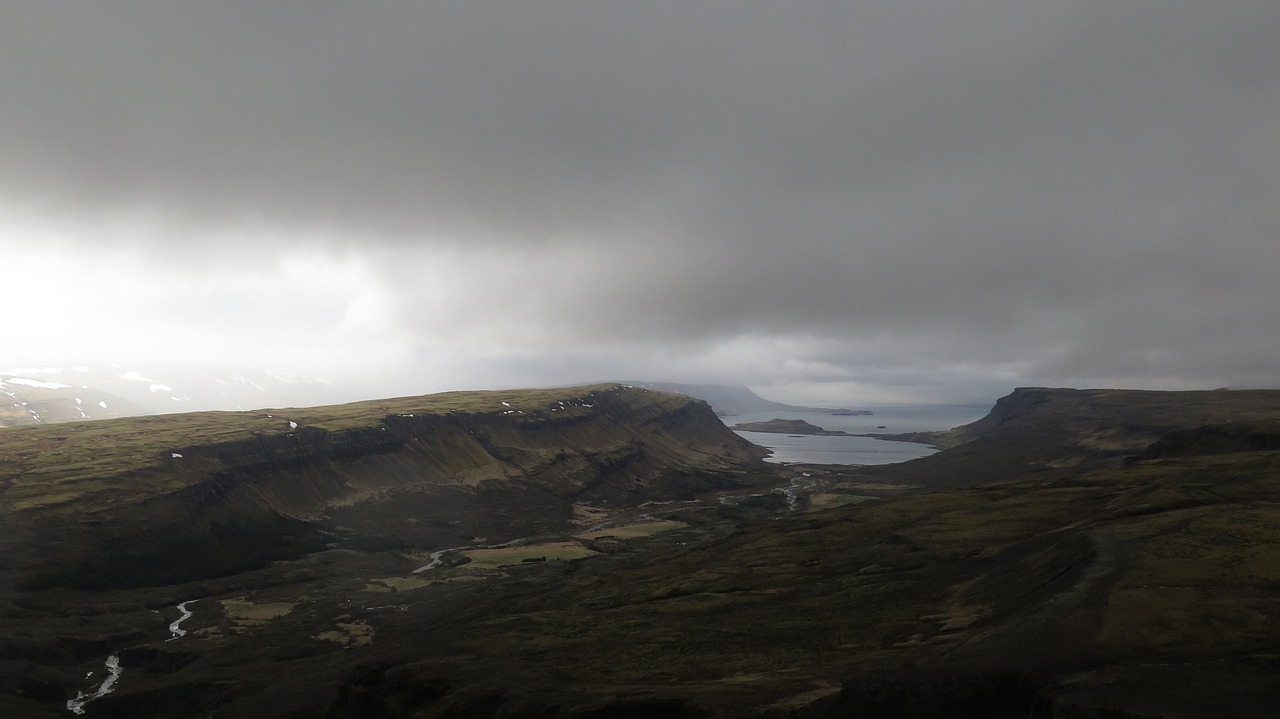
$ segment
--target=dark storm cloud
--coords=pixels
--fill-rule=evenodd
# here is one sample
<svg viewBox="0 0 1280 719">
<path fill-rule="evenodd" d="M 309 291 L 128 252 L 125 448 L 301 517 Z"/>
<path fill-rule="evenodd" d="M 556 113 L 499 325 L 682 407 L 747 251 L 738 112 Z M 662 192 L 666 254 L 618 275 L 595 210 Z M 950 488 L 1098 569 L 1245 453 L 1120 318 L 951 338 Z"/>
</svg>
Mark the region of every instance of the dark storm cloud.
<svg viewBox="0 0 1280 719">
<path fill-rule="evenodd" d="M 814 380 L 889 384 L 933 376 L 951 383 L 1125 382 L 1158 386 L 1277 382 L 1279 264 L 1280 6 L 1267 0 L 1024 3 L 1000 0 L 853 3 L 315 3 L 35 3 L 3 10 L 0 198 L 58 216 L 130 211 L 159 217 L 155 243 L 172 259 L 217 252 L 246 225 L 256 232 L 236 249 L 260 252 L 372 247 L 369 264 L 385 291 L 384 315 L 408 344 L 422 349 L 453 341 L 486 352 L 495 370 L 542 366 L 547 352 L 573 354 L 561 367 L 633 368 L 616 358 L 640 351 L 674 373 L 684 356 L 704 375 L 726 365 L 738 380 L 783 383 L 789 372 Z M 765 367 L 724 362 L 718 349 L 739 343 L 774 360 Z"/>
</svg>

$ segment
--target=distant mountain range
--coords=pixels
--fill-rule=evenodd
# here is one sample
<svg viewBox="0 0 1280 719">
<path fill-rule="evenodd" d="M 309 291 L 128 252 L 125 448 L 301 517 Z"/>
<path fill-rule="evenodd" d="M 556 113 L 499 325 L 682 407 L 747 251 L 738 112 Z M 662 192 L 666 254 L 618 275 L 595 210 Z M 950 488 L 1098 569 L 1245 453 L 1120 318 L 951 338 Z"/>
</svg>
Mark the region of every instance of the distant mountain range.
<svg viewBox="0 0 1280 719">
<path fill-rule="evenodd" d="M 745 413 L 768 412 L 806 412 L 845 415 L 871 415 L 872 411 L 797 406 L 764 399 L 747 387 L 712 384 L 690 384 L 659 382 L 633 382 L 634 385 L 655 390 L 679 393 L 706 401 L 719 416 L 729 416 Z"/>
<path fill-rule="evenodd" d="M 0 364 L 0 426 L 14 426 L 215 409 L 237 410 L 267 407 L 312 406 L 336 401 L 336 386 L 327 380 L 263 370 L 174 366 L 154 367 L 131 367 L 116 365 L 66 365 L 43 364 Z"/>
<path fill-rule="evenodd" d="M 245 410 L 265 408 L 308 407 L 351 401 L 352 388 L 339 386 L 330 380 L 258 369 L 172 365 L 130 366 L 109 364 L 79 365 L 68 363 L 14 363 L 0 363 L 0 427 L 29 425 L 206 410 Z M 775 412 L 802 412 L 845 415 L 871 414 L 871 411 L 799 406 L 764 399 L 745 386 L 635 381 L 627 384 L 649 389 L 676 393 L 704 400 L 722 417 L 748 413 Z"/>
</svg>

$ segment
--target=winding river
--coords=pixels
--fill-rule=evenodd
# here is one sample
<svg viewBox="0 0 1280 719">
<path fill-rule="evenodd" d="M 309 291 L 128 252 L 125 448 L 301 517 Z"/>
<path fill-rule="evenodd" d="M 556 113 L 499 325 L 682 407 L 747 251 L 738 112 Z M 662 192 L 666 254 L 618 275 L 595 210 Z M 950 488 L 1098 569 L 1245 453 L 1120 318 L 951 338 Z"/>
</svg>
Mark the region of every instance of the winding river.
<svg viewBox="0 0 1280 719">
<path fill-rule="evenodd" d="M 66 708 L 74 714 L 79 715 L 85 714 L 84 706 L 92 701 L 102 697 L 113 691 L 115 684 L 123 672 L 119 656 L 113 653 L 105 660 L 105 665 L 108 675 L 93 693 L 89 694 L 79 691 L 75 698 L 67 701 Z"/>
<path fill-rule="evenodd" d="M 107 675 L 98 687 L 90 694 L 78 690 L 76 698 L 66 701 L 66 709 L 77 716 L 86 714 L 85 706 L 95 700 L 103 697 L 111 693 L 123 672 L 119 654 L 113 653 L 105 660 L 105 667 Z M 180 611 L 180 617 L 169 625 L 169 629 L 172 635 L 169 641 L 185 636 L 188 632 L 181 628 L 182 623 L 189 619 L 193 614 L 187 607 L 197 600 L 187 600 L 175 606 Z"/>
<path fill-rule="evenodd" d="M 186 630 L 180 628 L 182 623 L 194 615 L 186 606 L 198 600 L 189 600 L 178 604 L 177 609 L 181 612 L 181 616 L 169 625 L 169 629 L 172 635 L 169 641 L 179 638 L 187 634 Z"/>
<path fill-rule="evenodd" d="M 435 569 L 443 564 L 445 555 L 454 552 L 462 552 L 479 549 L 499 549 L 564 538 L 563 535 L 546 535 L 542 536 L 517 538 L 503 543 L 466 545 L 438 550 L 429 554 L 429 562 L 411 571 L 412 574 L 418 574 Z M 784 495 L 791 511 L 797 510 L 798 493 L 814 489 L 822 484 L 822 480 L 814 479 L 808 472 L 793 478 L 789 486 L 775 488 L 770 492 Z M 628 524 L 640 521 L 658 521 L 658 517 L 648 512 L 635 515 L 623 515 L 604 520 L 576 531 L 574 535 L 585 535 L 611 526 Z M 665 515 L 688 511 L 694 511 L 709 508 L 699 501 L 680 507 L 666 507 L 659 513 Z M 745 495 L 725 495 L 718 498 L 719 505 L 736 505 Z M 768 493 L 758 493 L 745 496 L 755 497 L 762 496 Z"/>
<path fill-rule="evenodd" d="M 85 705 L 112 692 L 123 671 L 119 655 L 113 652 L 104 662 L 107 675 L 98 687 L 91 693 L 77 691 L 77 696 L 66 703 L 67 710 L 76 715 L 85 715 Z M 559 538 L 556 536 L 524 537 L 500 543 L 468 545 L 437 550 L 429 554 L 429 563 L 412 570 L 413 575 L 438 568 L 443 563 L 445 554 L 476 549 L 490 549 L 505 548 Z M 770 491 L 784 495 L 791 511 L 797 509 L 797 499 L 800 492 L 814 489 L 822 483 L 805 473 L 792 479 L 789 486 L 776 488 Z M 172 636 L 166 641 L 172 641 L 186 636 L 188 632 L 181 626 L 194 615 L 188 606 L 199 600 L 185 600 L 175 606 L 181 615 L 167 626 Z M 599 522 L 578 532 L 584 534 L 610 526 L 636 521 L 652 521 L 656 519 L 652 514 L 645 513 L 628 517 L 624 515 Z M 682 507 L 663 509 L 663 514 L 706 508 L 705 504 L 697 503 Z M 737 504 L 744 495 L 725 495 L 718 498 L 719 503 L 723 505 Z M 761 493 L 746 496 L 762 496 Z"/>
<path fill-rule="evenodd" d="M 415 569 L 411 573 L 416 574 L 433 569 L 443 563 L 443 556 L 449 552 L 464 551 L 476 549 L 489 549 L 504 548 L 533 543 L 542 539 L 547 539 L 551 537 L 524 537 L 497 544 L 477 544 L 443 549 L 432 552 L 429 556 L 429 563 Z"/>
</svg>

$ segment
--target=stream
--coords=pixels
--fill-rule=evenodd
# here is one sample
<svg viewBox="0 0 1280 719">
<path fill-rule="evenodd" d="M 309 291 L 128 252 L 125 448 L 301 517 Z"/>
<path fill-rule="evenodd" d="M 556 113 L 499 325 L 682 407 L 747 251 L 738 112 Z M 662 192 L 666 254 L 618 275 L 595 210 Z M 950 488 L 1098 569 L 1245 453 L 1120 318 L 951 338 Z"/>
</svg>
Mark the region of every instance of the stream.
<svg viewBox="0 0 1280 719">
<path fill-rule="evenodd" d="M 438 550 L 429 555 L 429 563 L 415 569 L 410 573 L 416 574 L 433 569 L 443 563 L 443 555 L 451 552 L 478 549 L 488 549 L 505 548 L 534 542 L 543 539 L 548 539 L 552 537 L 524 537 L 497 544 L 485 544 L 469 545 Z"/>
<path fill-rule="evenodd" d="M 771 492 L 782 494 L 785 498 L 788 504 L 789 509 L 793 511 L 797 509 L 798 495 L 799 492 L 813 489 L 821 484 L 821 481 L 811 477 L 809 473 L 803 473 L 802 475 L 793 478 L 789 487 L 781 488 L 776 488 Z"/>
<path fill-rule="evenodd" d="M 118 654 L 112 654 L 105 660 L 105 665 L 108 675 L 94 692 L 90 694 L 78 691 L 75 698 L 67 701 L 66 706 L 69 711 L 77 715 L 85 714 L 84 706 L 90 702 L 106 695 L 113 691 L 115 684 L 123 672 Z"/>
<path fill-rule="evenodd" d="M 444 555 L 453 552 L 460 552 L 479 549 L 499 549 L 553 540 L 561 539 L 564 535 L 546 535 L 542 536 L 523 537 L 500 543 L 467 545 L 442 549 L 430 553 L 428 563 L 411 571 L 413 575 L 434 569 L 442 564 Z M 575 532 L 575 534 L 585 534 L 614 525 L 633 522 L 637 519 L 645 521 L 655 521 L 655 517 L 648 513 L 639 515 L 634 519 L 623 516 L 601 521 Z M 705 508 L 703 504 L 671 509 L 665 509 L 662 513 L 671 513 Z"/>
<path fill-rule="evenodd" d="M 411 571 L 412 574 L 419 574 L 439 567 L 444 561 L 444 555 L 453 552 L 460 552 L 478 549 L 492 549 L 505 548 L 561 538 L 564 535 L 547 535 L 535 537 L 523 537 L 496 544 L 479 544 L 460 546 L 437 550 L 429 554 L 429 562 Z M 822 484 L 822 480 L 812 478 L 807 472 L 792 479 L 789 486 L 775 488 L 770 492 L 783 494 L 791 511 L 797 510 L 798 492 L 814 489 Z M 588 534 L 608 527 L 643 521 L 656 521 L 660 519 L 652 513 L 643 513 L 634 516 L 622 515 L 601 521 L 573 533 L 577 535 Z M 672 514 L 678 512 L 706 509 L 707 505 L 699 501 L 682 507 L 664 508 L 659 514 Z M 718 498 L 720 505 L 736 505 L 744 495 L 725 495 Z M 768 493 L 758 493 L 745 496 L 758 497 Z"/>
<path fill-rule="evenodd" d="M 791 479 L 789 486 L 775 488 L 766 493 L 738 494 L 725 495 L 718 497 L 719 504 L 727 506 L 737 506 L 744 498 L 755 497 L 763 497 L 770 493 L 783 495 L 791 512 L 797 509 L 799 493 L 803 491 L 813 490 L 823 484 L 823 480 L 812 478 L 810 474 L 806 472 Z"/>
<path fill-rule="evenodd" d="M 447 553 L 481 549 L 499 549 L 560 539 L 565 535 L 542 535 L 544 536 L 523 537 L 500 543 L 467 545 L 442 549 L 430 553 L 428 563 L 411 571 L 413 575 L 434 569 L 442 564 Z M 586 534 L 611 526 L 630 523 L 637 521 L 657 521 L 652 514 L 645 513 L 633 517 L 621 516 L 601 521 L 573 533 L 577 535 Z M 662 510 L 663 514 L 702 509 L 707 507 L 699 503 L 689 506 Z"/>
<path fill-rule="evenodd" d="M 199 600 L 188 600 L 177 605 L 177 609 L 181 612 L 181 616 L 169 625 L 169 629 L 172 635 L 169 641 L 179 638 L 187 634 L 186 630 L 180 628 L 181 624 L 194 615 L 191 611 L 187 609 L 187 605 Z"/>
<path fill-rule="evenodd" d="M 112 652 L 105 661 L 105 667 L 107 675 L 98 687 L 91 693 L 87 694 L 82 691 L 77 691 L 76 698 L 66 701 L 66 709 L 77 716 L 86 714 L 85 706 L 91 702 L 111 693 L 123 672 L 123 668 L 118 654 Z M 181 624 L 194 615 L 186 606 L 198 600 L 187 600 L 175 606 L 182 615 L 168 626 L 172 635 L 169 641 L 185 636 L 188 632 L 181 628 Z M 91 671 L 88 676 L 93 676 Z"/>
<path fill-rule="evenodd" d="M 123 671 L 119 655 L 112 652 L 105 661 L 106 677 L 92 693 L 77 691 L 77 696 L 66 703 L 67 710 L 76 715 L 85 715 L 85 705 L 112 692 Z M 415 569 L 410 573 L 417 574 L 437 568 L 444 562 L 444 554 L 477 549 L 494 549 L 510 547 L 558 538 L 558 536 L 539 537 L 523 537 L 500 543 L 467 545 L 442 549 L 430 553 L 428 563 Z M 819 486 L 822 482 L 805 473 L 792 479 L 789 486 L 776 488 L 770 491 L 784 495 L 790 509 L 794 511 L 797 507 L 799 493 Z M 166 641 L 172 641 L 185 636 L 187 632 L 181 625 L 192 617 L 194 613 L 187 607 L 198 600 L 192 599 L 175 605 L 181 615 L 167 626 L 172 636 Z M 619 516 L 596 523 L 578 532 L 584 534 L 611 526 L 637 521 L 652 521 L 658 518 L 648 512 L 633 516 Z M 702 509 L 707 506 L 699 502 L 688 506 L 664 509 L 661 514 Z M 718 498 L 721 505 L 733 505 L 742 499 L 743 495 L 725 495 Z M 761 494 L 752 494 L 746 496 L 764 496 Z"/>
</svg>

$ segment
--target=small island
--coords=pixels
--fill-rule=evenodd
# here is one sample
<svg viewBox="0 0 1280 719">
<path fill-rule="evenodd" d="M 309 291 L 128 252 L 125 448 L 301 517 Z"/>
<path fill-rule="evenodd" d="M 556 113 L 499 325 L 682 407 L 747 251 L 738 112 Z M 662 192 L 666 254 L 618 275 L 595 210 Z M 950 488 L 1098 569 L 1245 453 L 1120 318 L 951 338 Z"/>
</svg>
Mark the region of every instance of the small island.
<svg viewBox="0 0 1280 719">
<path fill-rule="evenodd" d="M 803 420 L 795 419 L 784 419 L 777 418 L 762 422 L 737 423 L 731 428 L 737 431 L 747 431 L 786 434 L 791 434 L 825 436 L 855 436 L 842 431 L 835 431 L 827 430 Z"/>
</svg>

